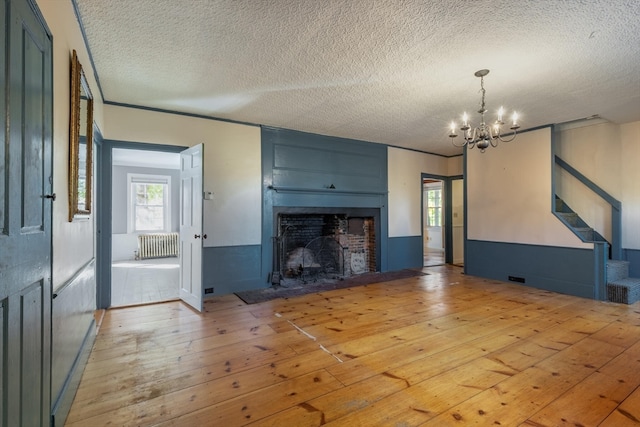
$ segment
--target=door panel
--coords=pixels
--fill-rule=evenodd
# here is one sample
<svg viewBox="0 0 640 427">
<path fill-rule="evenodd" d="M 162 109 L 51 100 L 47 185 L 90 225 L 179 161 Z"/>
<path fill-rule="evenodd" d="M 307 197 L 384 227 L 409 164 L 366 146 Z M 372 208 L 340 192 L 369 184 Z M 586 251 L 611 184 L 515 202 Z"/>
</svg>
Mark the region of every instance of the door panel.
<svg viewBox="0 0 640 427">
<path fill-rule="evenodd" d="M 180 298 L 198 311 L 202 311 L 203 290 L 202 283 L 202 227 L 203 215 L 202 211 L 203 183 L 203 145 L 200 144 L 181 152 L 180 221 Z"/>
<path fill-rule="evenodd" d="M 3 213 L 0 217 L 0 320 L 2 379 L 0 406 L 3 425 L 49 426 L 50 422 L 51 286 L 51 199 L 45 196 L 51 194 L 52 154 L 52 69 L 51 40 L 27 0 L 14 0 L 3 4 L 2 21 L 9 24 L 3 28 L 4 46 L 8 47 L 3 53 L 2 87 L 6 91 L 1 103 L 4 136 L 8 137 L 0 154 L 3 189 L 0 195 L 0 203 Z"/>
<path fill-rule="evenodd" d="M 24 197 L 22 201 L 22 233 L 41 232 L 44 227 L 44 204 L 46 199 L 37 196 L 43 195 L 43 174 L 44 170 L 42 162 L 45 160 L 42 154 L 45 141 L 42 137 L 43 122 L 45 118 L 42 111 L 44 103 L 44 80 L 42 74 L 43 53 L 41 48 L 28 31 L 24 30 L 24 63 L 25 69 L 23 87 L 26 102 L 24 108 L 23 126 L 24 126 L 21 146 L 23 194 L 35 197 Z"/>
<path fill-rule="evenodd" d="M 21 370 L 21 385 L 22 425 L 31 425 L 35 426 L 42 425 L 48 415 L 43 413 L 42 408 L 44 402 L 40 400 L 44 398 L 43 393 L 38 396 L 33 394 L 34 390 L 42 390 L 45 386 L 43 382 L 42 352 L 43 330 L 42 319 L 45 314 L 43 296 L 45 287 L 42 280 L 25 288 L 20 298 L 21 324 L 30 326 L 21 330 L 21 362 L 31 368 Z"/>
</svg>

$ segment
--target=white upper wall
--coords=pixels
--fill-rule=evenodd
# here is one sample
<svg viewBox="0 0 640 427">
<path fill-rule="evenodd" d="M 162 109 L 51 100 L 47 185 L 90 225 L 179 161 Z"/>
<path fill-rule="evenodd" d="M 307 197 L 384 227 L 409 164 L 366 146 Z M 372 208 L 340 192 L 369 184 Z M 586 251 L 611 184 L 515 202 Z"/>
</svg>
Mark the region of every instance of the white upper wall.
<svg viewBox="0 0 640 427">
<path fill-rule="evenodd" d="M 421 213 L 422 209 L 421 203 L 422 187 L 422 173 L 443 176 L 450 176 L 450 169 L 457 170 L 455 166 L 456 161 L 460 162 L 461 157 L 447 158 L 418 152 L 394 147 L 388 147 L 388 205 L 389 237 L 418 236 L 422 235 Z"/>
<path fill-rule="evenodd" d="M 622 219 L 622 248 L 640 250 L 640 121 L 624 124 L 620 126 L 621 150 L 621 185 Z"/>
<path fill-rule="evenodd" d="M 463 156 L 454 156 L 456 157 L 451 157 L 447 159 L 448 167 L 448 176 L 463 176 L 463 170 L 464 160 Z"/>
<path fill-rule="evenodd" d="M 620 184 L 621 180 L 620 165 L 621 154 L 619 125 L 611 123 L 601 123 L 594 125 L 570 128 L 560 131 L 557 147 L 557 154 L 564 160 L 617 199 L 621 199 L 621 189 Z"/>
<path fill-rule="evenodd" d="M 70 67 L 72 52 L 75 48 L 94 98 L 94 121 L 102 128 L 102 103 L 90 61 L 71 1 L 38 0 L 37 4 L 53 36 L 53 172 L 53 190 L 58 197 L 53 205 L 52 228 L 53 241 L 52 282 L 54 290 L 68 281 L 81 268 L 94 257 L 94 216 L 89 220 L 78 220 L 68 223 L 68 180 L 70 89 Z"/>
<path fill-rule="evenodd" d="M 562 125 L 558 134 L 557 155 L 615 198 L 621 201 L 621 171 L 620 167 L 621 151 L 619 126 L 611 123 L 602 123 L 594 125 L 577 127 L 571 127 L 564 129 Z M 556 192 L 589 226 L 594 228 L 608 240 L 612 241 L 611 217 L 611 205 L 563 169 L 557 166 Z"/>
<path fill-rule="evenodd" d="M 622 247 L 629 249 L 640 249 L 640 184 L 640 128 L 640 121 L 621 125 L 606 123 L 564 129 L 559 132 L 557 151 L 559 156 L 612 196 L 622 203 Z M 611 209 L 610 205 L 566 172 L 559 171 L 557 189 L 562 198 L 590 225 L 611 241 Z"/>
<path fill-rule="evenodd" d="M 551 148 L 551 128 L 545 128 L 519 134 L 516 140 L 510 143 L 502 143 L 496 148 L 488 148 L 484 154 L 476 148 L 467 151 L 467 239 L 499 242 L 507 242 L 565 247 L 590 248 L 594 245 L 583 243 L 563 224 L 552 213 L 551 176 L 552 159 Z"/>
<path fill-rule="evenodd" d="M 190 147 L 200 143 L 204 143 L 204 191 L 213 192 L 213 200 L 204 200 L 204 232 L 209 237 L 203 241 L 205 247 L 251 245 L 261 244 L 262 187 L 261 182 L 261 135 L 259 127 L 153 111 L 109 105 L 104 106 L 105 127 L 104 138 L 110 140 L 140 142 Z"/>
</svg>

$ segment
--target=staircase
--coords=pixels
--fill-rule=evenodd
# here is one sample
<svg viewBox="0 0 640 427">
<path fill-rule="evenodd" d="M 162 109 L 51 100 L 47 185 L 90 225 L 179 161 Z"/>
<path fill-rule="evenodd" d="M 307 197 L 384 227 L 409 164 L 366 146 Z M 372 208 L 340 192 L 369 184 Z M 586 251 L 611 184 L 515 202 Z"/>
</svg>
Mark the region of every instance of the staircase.
<svg viewBox="0 0 640 427">
<path fill-rule="evenodd" d="M 608 301 L 617 303 L 632 304 L 640 300 L 640 278 L 629 278 L 629 262 L 618 260 L 608 260 L 606 267 L 606 291 Z M 587 225 L 561 198 L 556 195 L 555 198 L 556 209 L 555 213 L 560 220 L 570 229 L 584 242 L 606 242 L 605 238 L 592 228 Z"/>
<path fill-rule="evenodd" d="M 640 300 L 640 278 L 628 278 L 629 266 L 629 261 L 612 260 L 608 260 L 607 265 L 607 297 L 609 301 L 619 303 L 632 304 Z"/>
<path fill-rule="evenodd" d="M 592 228 L 587 225 L 561 198 L 556 195 L 555 198 L 556 207 L 555 212 L 559 219 L 580 238 L 584 242 L 606 242 L 605 238 Z"/>
</svg>

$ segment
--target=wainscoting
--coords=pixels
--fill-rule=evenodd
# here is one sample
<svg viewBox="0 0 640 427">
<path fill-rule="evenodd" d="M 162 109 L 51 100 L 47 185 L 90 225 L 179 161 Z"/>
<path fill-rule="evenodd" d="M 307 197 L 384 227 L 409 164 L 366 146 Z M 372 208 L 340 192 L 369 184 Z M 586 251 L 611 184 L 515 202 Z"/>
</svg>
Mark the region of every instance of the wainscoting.
<svg viewBox="0 0 640 427">
<path fill-rule="evenodd" d="M 472 275 L 505 281 L 509 281 L 511 276 L 512 281 L 524 280 L 525 285 L 547 290 L 588 298 L 598 298 L 599 280 L 594 271 L 594 250 L 574 248 L 509 243 L 472 240 L 467 240 L 467 247 L 468 254 L 465 258 L 466 272 Z"/>
<path fill-rule="evenodd" d="M 65 284 L 56 290 L 52 302 L 52 382 L 51 386 L 52 394 L 52 425 L 57 426 L 63 425 L 77 389 L 83 370 L 92 348 L 96 333 L 93 314 L 95 309 L 95 261 L 93 260 L 78 271 L 76 275 Z"/>
<path fill-rule="evenodd" d="M 630 263 L 629 275 L 632 277 L 640 277 L 640 250 L 636 249 L 623 249 L 624 260 L 629 261 Z"/>
</svg>

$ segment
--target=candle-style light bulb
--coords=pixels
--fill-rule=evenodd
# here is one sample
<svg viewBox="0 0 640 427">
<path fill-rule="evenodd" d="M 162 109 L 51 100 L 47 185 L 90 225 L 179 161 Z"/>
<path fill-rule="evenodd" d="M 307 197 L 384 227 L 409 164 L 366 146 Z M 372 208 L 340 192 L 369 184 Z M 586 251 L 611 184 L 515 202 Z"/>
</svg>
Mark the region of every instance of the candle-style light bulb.
<svg viewBox="0 0 640 427">
<path fill-rule="evenodd" d="M 498 122 L 502 122 L 503 120 L 504 108 L 501 106 L 498 111 Z"/>
<path fill-rule="evenodd" d="M 514 112 L 512 118 L 512 126 L 517 126 L 518 114 L 517 112 Z"/>
<path fill-rule="evenodd" d="M 464 112 L 463 115 L 462 119 L 463 121 L 463 126 L 468 126 L 468 116 L 466 112 Z"/>
<path fill-rule="evenodd" d="M 450 133 L 451 135 L 455 134 L 455 129 L 456 127 L 455 122 L 452 121 L 451 124 L 450 129 Z"/>
</svg>

